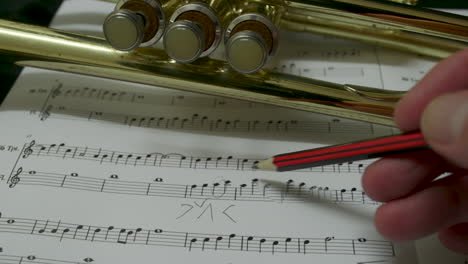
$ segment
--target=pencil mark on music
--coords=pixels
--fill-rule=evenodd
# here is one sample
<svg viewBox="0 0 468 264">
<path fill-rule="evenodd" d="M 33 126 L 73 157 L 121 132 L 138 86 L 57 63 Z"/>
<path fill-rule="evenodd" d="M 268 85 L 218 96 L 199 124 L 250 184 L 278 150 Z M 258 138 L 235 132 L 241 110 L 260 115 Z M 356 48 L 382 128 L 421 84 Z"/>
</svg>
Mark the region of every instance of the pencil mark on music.
<svg viewBox="0 0 468 264">
<path fill-rule="evenodd" d="M 227 212 L 231 209 L 231 208 L 235 206 L 235 205 L 232 204 L 225 208 L 224 211 L 222 213 L 233 222 L 236 223 L 238 222 Z"/>
<path fill-rule="evenodd" d="M 114 174 L 105 179 L 99 178 L 82 176 L 75 172 L 68 174 L 62 174 L 43 172 L 32 170 L 27 171 L 20 167 L 15 174 L 14 180 L 10 181 L 10 188 L 16 187 L 17 185 L 60 188 L 94 192 L 108 193 L 124 195 L 136 195 L 152 197 L 180 198 L 202 200 L 202 203 L 195 202 L 195 206 L 202 207 L 207 200 L 219 200 L 245 202 L 264 202 L 287 203 L 316 202 L 327 202 L 352 205 L 378 205 L 379 203 L 371 199 L 362 191 L 356 188 L 346 189 L 331 189 L 323 186 L 311 185 L 301 182 L 295 184 L 293 180 L 289 180 L 285 183 L 261 180 L 267 184 L 259 184 L 259 179 L 253 179 L 248 183 L 242 183 L 235 185 L 229 180 L 221 182 L 196 184 L 176 184 L 166 183 L 159 178 L 152 182 L 132 181 L 124 181 Z"/>
<path fill-rule="evenodd" d="M 197 218 L 198 221 L 206 212 L 208 214 L 211 220 L 212 223 L 214 220 L 213 212 L 213 208 L 212 203 L 210 203 L 204 208 L 206 209 L 203 209 Z"/>
<path fill-rule="evenodd" d="M 34 236 L 42 236 L 62 240 L 78 240 L 96 243 L 117 243 L 123 245 L 144 245 L 148 246 L 184 248 L 189 251 L 224 250 L 246 253 L 256 253 L 277 254 L 286 253 L 302 255 L 313 254 L 338 255 L 358 255 L 388 257 L 396 257 L 394 246 L 392 242 L 383 240 L 373 240 L 361 237 L 351 238 L 339 238 L 334 235 L 332 240 L 325 237 L 281 237 L 231 233 L 215 234 L 185 232 L 165 230 L 160 227 L 153 228 L 131 227 L 99 226 L 70 223 L 59 221 L 19 218 L 1 216 L 0 221 L 0 233 L 13 233 Z M 37 226 L 44 227 L 37 230 Z"/>
<path fill-rule="evenodd" d="M 188 208 L 186 209 L 188 210 L 183 211 L 180 215 L 175 218 L 178 219 L 179 219 L 183 217 L 194 208 L 194 206 L 190 204 L 181 204 L 182 209 L 184 207 Z"/>
<path fill-rule="evenodd" d="M 217 219 L 222 218 L 229 220 L 231 222 L 235 223 L 237 222 L 232 215 L 228 212 L 231 208 L 236 206 L 231 204 L 226 207 L 225 205 L 218 205 L 214 203 L 208 199 L 204 199 L 200 204 L 196 201 L 193 201 L 193 204 L 189 204 L 185 203 L 180 205 L 183 209 L 180 214 L 176 218 L 176 220 L 183 218 L 188 218 L 188 220 L 199 220 L 203 218 L 207 218 L 213 222 Z"/>
</svg>

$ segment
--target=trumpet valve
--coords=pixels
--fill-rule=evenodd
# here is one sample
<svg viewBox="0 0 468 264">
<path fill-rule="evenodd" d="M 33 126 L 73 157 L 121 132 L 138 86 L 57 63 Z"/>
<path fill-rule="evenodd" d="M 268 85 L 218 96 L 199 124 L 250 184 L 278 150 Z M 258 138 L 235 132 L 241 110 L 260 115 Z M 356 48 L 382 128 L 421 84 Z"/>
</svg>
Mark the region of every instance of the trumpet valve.
<svg viewBox="0 0 468 264">
<path fill-rule="evenodd" d="M 267 62 L 276 54 L 278 43 L 278 32 L 274 24 L 267 18 L 258 14 L 245 14 L 240 16 L 239 16 L 231 22 L 227 28 L 225 35 L 225 52 L 228 63 L 237 71 L 243 73 L 252 73 L 257 71 L 264 67 Z"/>
<path fill-rule="evenodd" d="M 178 62 L 187 63 L 192 62 L 201 57 L 209 56 L 218 46 L 221 40 L 221 24 L 215 12 L 208 6 L 202 3 L 191 3 L 178 8 L 171 17 L 169 25 L 164 37 L 164 46 L 165 50 L 169 56 Z"/>
<path fill-rule="evenodd" d="M 123 51 L 129 51 L 139 47 L 145 47 L 154 45 L 162 37 L 165 26 L 165 19 L 163 10 L 160 4 L 157 0 L 120 0 L 116 6 L 114 11 L 106 17 L 103 27 L 104 34 L 106 39 L 113 48 Z"/>
</svg>

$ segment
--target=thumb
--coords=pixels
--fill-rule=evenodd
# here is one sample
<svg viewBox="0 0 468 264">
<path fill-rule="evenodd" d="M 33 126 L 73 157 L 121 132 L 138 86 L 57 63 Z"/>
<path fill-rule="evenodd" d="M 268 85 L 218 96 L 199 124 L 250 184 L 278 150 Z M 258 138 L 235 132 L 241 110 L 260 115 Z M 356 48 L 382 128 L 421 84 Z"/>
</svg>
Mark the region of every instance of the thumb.
<svg viewBox="0 0 468 264">
<path fill-rule="evenodd" d="M 448 161 L 463 168 L 468 168 L 468 89 L 443 95 L 436 98 L 424 109 L 421 120 L 421 129 L 424 136 L 431 148 L 436 152 L 442 156 Z"/>
</svg>

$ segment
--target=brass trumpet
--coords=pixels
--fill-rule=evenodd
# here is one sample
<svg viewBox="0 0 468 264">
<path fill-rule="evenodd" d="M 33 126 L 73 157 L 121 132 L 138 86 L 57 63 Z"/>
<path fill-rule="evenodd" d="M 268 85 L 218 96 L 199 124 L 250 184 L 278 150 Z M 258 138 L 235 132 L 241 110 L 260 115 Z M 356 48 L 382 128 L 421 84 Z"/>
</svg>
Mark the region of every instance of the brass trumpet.
<svg viewBox="0 0 468 264">
<path fill-rule="evenodd" d="M 8 21 L 0 20 L 0 53 L 4 60 L 9 60 L 21 66 L 29 66 L 120 80 L 263 103 L 386 125 L 393 125 L 392 114 L 394 105 L 404 93 L 347 84 L 343 85 L 280 73 L 258 67 L 249 74 L 241 73 L 233 61 L 217 60 L 201 56 L 190 63 L 179 62 L 163 50 L 153 48 L 157 32 L 145 38 L 150 42 L 143 45 L 149 21 L 145 14 L 133 9 L 126 13 L 124 19 L 134 36 L 129 49 L 117 50 L 104 39 Z M 316 33 L 348 38 L 440 58 L 444 58 L 458 50 L 468 47 L 468 21 L 466 17 L 410 6 L 415 2 L 410 0 L 393 2 L 386 0 L 342 0 L 250 1 L 224 0 L 230 8 L 219 18 L 219 24 L 239 39 L 251 38 L 267 51 L 259 62 L 262 66 L 273 54 L 275 42 L 271 25 L 278 29 Z M 251 18 L 260 23 L 266 21 L 250 15 L 258 14 L 272 23 L 256 33 L 255 27 L 234 28 L 229 25 L 239 17 Z M 170 0 L 160 5 L 173 13 L 187 2 Z M 199 23 L 193 32 L 204 32 L 203 40 L 199 39 L 200 47 L 206 48 L 206 32 Z M 162 12 L 163 17 L 158 25 L 170 25 L 178 20 L 168 20 L 167 15 Z M 177 24 L 189 27 L 191 16 L 184 16 L 189 21 Z M 209 8 L 213 0 L 200 2 Z M 130 0 L 134 2 L 150 3 L 148 0 Z M 229 43 L 230 39 L 225 36 L 224 42 Z M 169 32 L 164 29 L 161 34 Z M 250 21 L 244 18 L 241 22 Z M 273 34 L 270 39 L 267 34 Z"/>
</svg>

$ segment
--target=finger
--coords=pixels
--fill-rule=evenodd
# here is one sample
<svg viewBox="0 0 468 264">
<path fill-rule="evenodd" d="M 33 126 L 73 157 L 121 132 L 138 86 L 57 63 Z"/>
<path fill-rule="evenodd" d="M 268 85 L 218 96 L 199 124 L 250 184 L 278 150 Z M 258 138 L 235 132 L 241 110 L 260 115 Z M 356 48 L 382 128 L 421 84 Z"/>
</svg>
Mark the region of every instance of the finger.
<svg viewBox="0 0 468 264">
<path fill-rule="evenodd" d="M 366 168 L 362 178 L 362 185 L 365 192 L 369 197 L 377 201 L 386 202 L 408 195 L 420 186 L 425 184 L 431 181 L 442 173 L 443 164 L 445 163 L 440 156 L 429 150 L 426 150 L 413 153 L 407 153 L 390 156 L 373 163 Z"/>
<path fill-rule="evenodd" d="M 390 202 L 378 208 L 375 218 L 375 224 L 378 231 L 384 236 L 392 240 L 412 240 L 420 238 L 452 225 L 462 222 L 468 219 L 468 177 L 448 177 L 433 184 L 429 187 L 418 192 L 408 197 Z"/>
<path fill-rule="evenodd" d="M 445 247 L 453 251 L 463 254 L 468 254 L 468 223 L 461 223 L 450 227 L 440 232 L 439 233 L 439 239 Z"/>
<path fill-rule="evenodd" d="M 468 88 L 468 49 L 455 53 L 455 54 L 440 62 L 414 87 L 406 94 L 396 106 L 394 116 L 398 127 L 404 131 L 415 130 L 419 128 L 421 116 L 424 109 L 431 100 L 442 94 L 462 90 Z"/>
<path fill-rule="evenodd" d="M 433 150 L 448 160 L 463 168 L 468 168 L 468 77 L 467 79 L 466 90 L 451 93 L 440 96 L 433 100 L 426 108 L 423 113 L 421 123 L 421 130 L 426 140 Z"/>
</svg>

